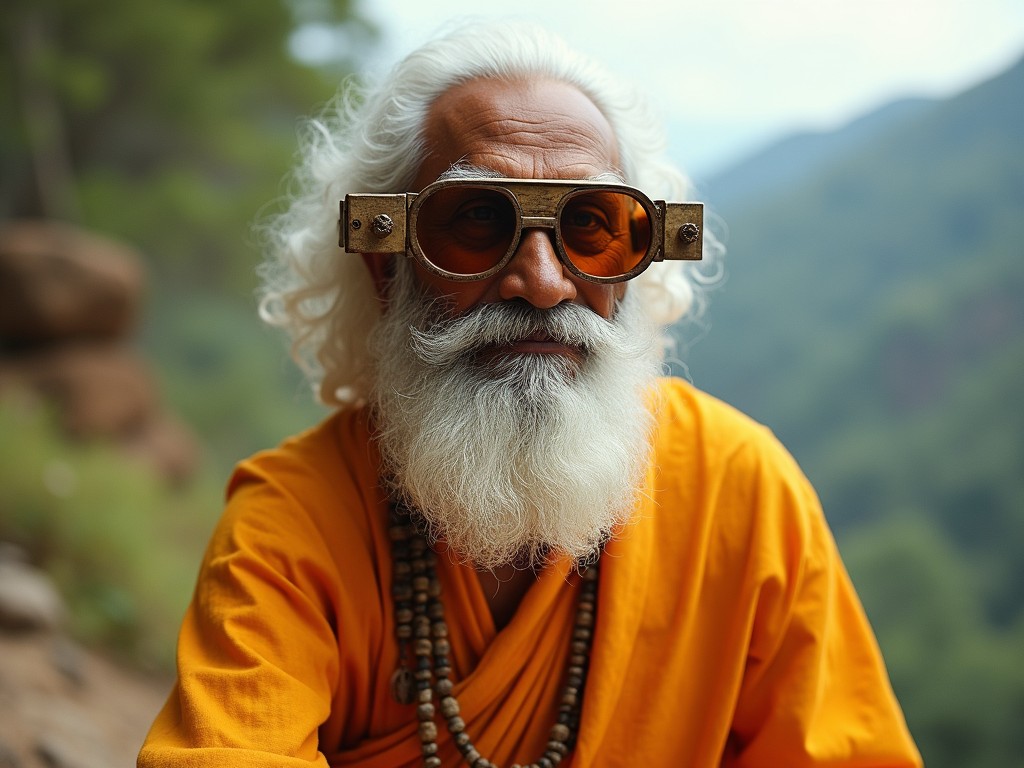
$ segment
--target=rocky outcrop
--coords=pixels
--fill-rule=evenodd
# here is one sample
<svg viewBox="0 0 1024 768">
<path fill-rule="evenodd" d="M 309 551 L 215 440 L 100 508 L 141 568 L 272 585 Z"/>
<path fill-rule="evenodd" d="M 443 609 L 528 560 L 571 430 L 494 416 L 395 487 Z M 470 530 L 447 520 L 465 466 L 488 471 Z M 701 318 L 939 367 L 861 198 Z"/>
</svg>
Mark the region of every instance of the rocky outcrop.
<svg viewBox="0 0 1024 768">
<path fill-rule="evenodd" d="M 0 713 L 0 768 L 105 768 L 134 765 L 138 749 L 169 688 L 169 682 L 145 678 L 74 644 L 63 632 L 62 625 L 66 610 L 46 575 L 30 566 L 21 552 L 9 544 L 0 544 Z"/>
<path fill-rule="evenodd" d="M 121 446 L 125 452 L 144 461 L 173 483 L 185 480 L 196 467 L 197 447 L 190 431 L 162 407 L 153 376 L 145 362 L 131 344 L 143 301 L 143 268 L 139 255 L 123 244 L 57 222 L 25 221 L 0 224 L 0 391 L 18 388 L 35 392 L 55 404 L 60 423 L 69 436 L 82 439 L 101 438 Z"/>
</svg>

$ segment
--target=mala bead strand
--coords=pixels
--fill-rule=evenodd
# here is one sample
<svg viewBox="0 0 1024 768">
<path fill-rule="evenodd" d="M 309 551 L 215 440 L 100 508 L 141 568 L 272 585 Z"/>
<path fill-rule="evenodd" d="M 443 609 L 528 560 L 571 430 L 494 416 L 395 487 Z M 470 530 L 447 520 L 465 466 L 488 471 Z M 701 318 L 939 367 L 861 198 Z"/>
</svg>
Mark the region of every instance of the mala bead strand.
<svg viewBox="0 0 1024 768">
<path fill-rule="evenodd" d="M 438 752 L 436 715 L 440 712 L 458 750 L 469 768 L 499 768 L 478 752 L 466 728 L 458 702 L 452 693 L 449 633 L 440 596 L 440 583 L 436 574 L 436 555 L 410 523 L 407 513 L 393 507 L 389 532 L 392 544 L 393 574 L 392 594 L 395 601 L 395 621 L 400 653 L 399 667 L 392 679 L 392 694 L 400 704 L 417 703 L 418 730 L 425 768 L 442 768 Z M 581 571 L 581 580 L 564 686 L 558 706 L 556 723 L 551 728 L 545 752 L 534 762 L 527 765 L 514 764 L 511 768 L 556 768 L 575 746 L 582 700 L 586 682 L 596 609 L 596 596 L 599 571 L 596 563 Z M 414 659 L 414 672 L 409 673 L 408 659 L 410 644 Z M 395 684 L 400 675 L 408 683 L 405 687 Z"/>
<path fill-rule="evenodd" d="M 408 558 L 409 551 L 408 544 L 414 533 L 407 520 L 392 509 L 389 522 L 389 535 L 391 542 L 393 566 L 391 591 L 394 602 L 395 633 L 399 648 L 399 665 L 391 679 L 391 695 L 401 704 L 411 704 L 414 699 L 413 673 L 409 667 L 409 645 L 413 635 L 413 621 L 414 615 L 412 601 L 411 569 Z"/>
</svg>

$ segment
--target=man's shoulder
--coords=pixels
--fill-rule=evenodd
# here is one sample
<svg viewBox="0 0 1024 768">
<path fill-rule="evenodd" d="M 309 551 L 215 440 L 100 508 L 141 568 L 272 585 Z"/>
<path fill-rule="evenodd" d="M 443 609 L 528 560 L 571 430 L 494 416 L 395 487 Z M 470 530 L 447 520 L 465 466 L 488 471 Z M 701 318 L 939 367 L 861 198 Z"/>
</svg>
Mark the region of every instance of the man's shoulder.
<svg viewBox="0 0 1024 768">
<path fill-rule="evenodd" d="M 754 439 L 759 440 L 772 433 L 767 427 L 731 405 L 685 380 L 675 377 L 658 378 L 654 409 L 659 430 L 669 430 L 676 436 L 681 433 L 692 437 L 696 436 L 728 444 L 738 441 L 745 442 Z"/>
<path fill-rule="evenodd" d="M 254 486 L 293 498 L 305 504 L 319 497 L 336 497 L 354 494 L 363 495 L 366 484 L 376 487 L 377 456 L 371 440 L 365 409 L 349 408 L 332 413 L 315 426 L 291 436 L 274 448 L 262 451 L 238 463 L 228 484 L 228 498 Z"/>
<path fill-rule="evenodd" d="M 655 450 L 658 462 L 662 464 L 678 461 L 688 464 L 698 464 L 708 469 L 729 467 L 733 470 L 771 467 L 786 474 L 803 477 L 794 460 L 769 428 L 731 405 L 679 378 L 666 377 L 659 379 L 654 409 L 656 416 Z"/>
</svg>

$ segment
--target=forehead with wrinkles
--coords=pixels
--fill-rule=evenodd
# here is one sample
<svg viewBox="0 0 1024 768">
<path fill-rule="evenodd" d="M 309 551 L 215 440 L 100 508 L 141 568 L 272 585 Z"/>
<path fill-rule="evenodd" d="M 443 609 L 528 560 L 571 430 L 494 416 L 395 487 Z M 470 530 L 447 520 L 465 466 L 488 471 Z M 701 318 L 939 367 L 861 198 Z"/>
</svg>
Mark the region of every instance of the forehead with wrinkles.
<svg viewBox="0 0 1024 768">
<path fill-rule="evenodd" d="M 591 100 L 574 86 L 555 80 L 513 80 L 477 79 L 453 87 L 439 97 L 429 110 L 424 133 L 426 155 L 416 179 L 416 190 L 435 180 L 455 162 L 464 161 L 514 178 L 586 178 L 618 170 L 618 152 L 614 133 L 608 121 Z"/>
</svg>

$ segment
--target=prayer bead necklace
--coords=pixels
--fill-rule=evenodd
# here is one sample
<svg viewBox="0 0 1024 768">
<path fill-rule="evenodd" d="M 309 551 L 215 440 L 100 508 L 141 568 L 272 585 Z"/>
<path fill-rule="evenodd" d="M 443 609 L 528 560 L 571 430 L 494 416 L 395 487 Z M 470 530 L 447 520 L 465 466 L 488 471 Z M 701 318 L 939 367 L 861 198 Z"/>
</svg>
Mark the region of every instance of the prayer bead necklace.
<svg viewBox="0 0 1024 768">
<path fill-rule="evenodd" d="M 389 523 L 393 568 L 392 596 L 394 601 L 395 623 L 400 655 L 399 666 L 391 680 L 392 695 L 401 704 L 416 704 L 424 768 L 440 768 L 435 713 L 439 709 L 465 762 L 472 768 L 499 768 L 479 754 L 466 730 L 458 702 L 452 694 L 450 647 L 436 570 L 436 555 L 413 524 L 407 511 L 393 505 Z M 581 583 L 563 693 L 558 706 L 557 722 L 552 726 L 545 753 L 532 763 L 525 765 L 514 764 L 511 768 L 555 768 L 575 745 L 590 653 L 596 607 L 598 564 L 594 563 L 581 571 Z M 414 660 L 410 668 L 410 646 Z M 435 693 L 439 704 L 433 704 Z"/>
</svg>

